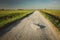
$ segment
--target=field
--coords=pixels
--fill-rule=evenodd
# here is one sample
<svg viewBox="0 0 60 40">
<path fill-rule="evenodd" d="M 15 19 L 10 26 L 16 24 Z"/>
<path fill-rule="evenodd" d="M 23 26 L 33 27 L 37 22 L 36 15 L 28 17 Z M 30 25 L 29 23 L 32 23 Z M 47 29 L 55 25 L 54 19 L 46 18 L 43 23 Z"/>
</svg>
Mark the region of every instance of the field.
<svg viewBox="0 0 60 40">
<path fill-rule="evenodd" d="M 0 28 L 1 28 L 5 27 L 5 25 L 17 20 L 22 18 L 27 15 L 32 13 L 34 11 L 32 10 L 0 10 Z"/>
<path fill-rule="evenodd" d="M 49 14 L 53 15 L 59 18 L 60 18 L 60 10 L 43 10 L 43 11 L 48 13 Z"/>
<path fill-rule="evenodd" d="M 49 19 L 56 27 L 57 28 L 60 30 L 60 10 L 52 10 L 44 9 L 46 10 L 41 10 L 39 11 L 43 13 L 41 14 L 43 14 L 45 18 Z"/>
</svg>

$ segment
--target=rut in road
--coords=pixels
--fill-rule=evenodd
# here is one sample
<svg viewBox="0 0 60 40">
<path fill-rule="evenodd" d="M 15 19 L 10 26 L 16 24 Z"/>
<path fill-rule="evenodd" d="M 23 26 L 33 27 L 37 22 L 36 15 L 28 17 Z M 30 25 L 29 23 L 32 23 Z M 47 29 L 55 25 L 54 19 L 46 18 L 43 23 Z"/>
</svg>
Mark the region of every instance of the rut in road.
<svg viewBox="0 0 60 40">
<path fill-rule="evenodd" d="M 41 16 L 40 18 L 40 14 L 39 11 L 35 11 L 33 14 L 25 18 L 17 25 L 4 35 L 1 37 L 0 36 L 0 40 L 59 40 L 55 38 L 57 37 L 54 36 L 54 32 L 53 34 L 51 29 L 50 31 L 50 27 L 47 26 L 49 25 L 46 25 L 43 21 L 45 20 L 42 20 Z"/>
</svg>

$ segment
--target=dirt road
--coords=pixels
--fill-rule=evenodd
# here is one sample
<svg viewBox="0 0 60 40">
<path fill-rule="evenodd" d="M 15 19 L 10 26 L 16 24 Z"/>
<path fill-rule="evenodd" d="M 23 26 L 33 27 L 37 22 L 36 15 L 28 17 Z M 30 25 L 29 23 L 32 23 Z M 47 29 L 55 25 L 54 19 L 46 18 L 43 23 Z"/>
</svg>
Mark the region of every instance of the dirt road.
<svg viewBox="0 0 60 40">
<path fill-rule="evenodd" d="M 33 14 L 23 19 L 19 24 L 14 27 L 8 32 L 2 36 L 1 35 L 0 40 L 59 40 L 57 36 L 56 38 L 56 34 L 51 30 L 54 30 L 50 28 L 49 25 L 46 24 L 46 22 L 44 22 L 44 18 L 43 20 L 39 11 L 35 11 Z"/>
</svg>

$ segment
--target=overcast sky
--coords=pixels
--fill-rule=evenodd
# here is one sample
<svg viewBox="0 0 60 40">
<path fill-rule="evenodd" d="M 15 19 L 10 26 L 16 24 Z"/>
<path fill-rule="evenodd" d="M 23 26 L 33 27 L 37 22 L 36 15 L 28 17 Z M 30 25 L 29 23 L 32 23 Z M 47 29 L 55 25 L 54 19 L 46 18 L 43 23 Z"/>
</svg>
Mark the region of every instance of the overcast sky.
<svg viewBox="0 0 60 40">
<path fill-rule="evenodd" d="M 11 8 L 16 9 L 14 8 L 18 9 L 17 8 L 30 9 L 42 9 L 46 8 L 53 9 L 60 9 L 60 0 L 0 0 L 0 8 L 8 8 L 13 9 Z"/>
</svg>

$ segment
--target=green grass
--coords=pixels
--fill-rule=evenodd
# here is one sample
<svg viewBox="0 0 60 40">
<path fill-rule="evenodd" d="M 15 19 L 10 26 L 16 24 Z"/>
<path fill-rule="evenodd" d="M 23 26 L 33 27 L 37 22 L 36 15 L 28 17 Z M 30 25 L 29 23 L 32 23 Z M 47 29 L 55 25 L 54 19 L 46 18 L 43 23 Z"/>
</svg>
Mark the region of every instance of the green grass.
<svg viewBox="0 0 60 40">
<path fill-rule="evenodd" d="M 60 17 L 60 10 L 41 10 L 48 13 L 49 14 L 57 16 L 59 19 Z"/>
<path fill-rule="evenodd" d="M 0 28 L 2 28 L 7 24 L 19 19 L 20 19 L 29 14 L 33 12 L 33 10 L 6 10 L 8 11 L 3 10 L 5 11 L 0 11 Z"/>
<path fill-rule="evenodd" d="M 60 15 L 59 13 L 58 10 L 51 10 L 51 12 L 46 12 L 42 10 L 39 11 L 42 12 L 42 15 L 44 15 L 45 18 L 49 19 L 56 26 L 56 28 L 58 28 L 60 30 L 60 18 L 57 16 Z M 53 12 L 55 11 L 55 16 Z M 58 15 L 56 15 L 57 13 Z M 46 11 L 47 11 L 47 10 Z M 50 11 L 50 10 L 49 10 Z M 60 10 L 59 11 L 60 11 Z M 52 12 L 52 13 L 51 13 Z"/>
</svg>

